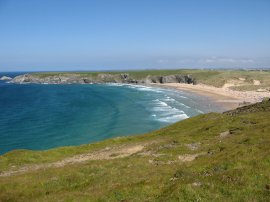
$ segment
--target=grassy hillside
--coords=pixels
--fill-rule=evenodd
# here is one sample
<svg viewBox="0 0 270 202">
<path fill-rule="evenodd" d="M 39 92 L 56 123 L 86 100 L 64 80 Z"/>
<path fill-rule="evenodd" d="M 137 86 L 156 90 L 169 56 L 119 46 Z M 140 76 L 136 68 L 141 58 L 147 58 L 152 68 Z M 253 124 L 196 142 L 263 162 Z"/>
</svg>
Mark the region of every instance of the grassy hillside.
<svg viewBox="0 0 270 202">
<path fill-rule="evenodd" d="M 77 74 L 83 77 L 92 76 L 90 77 L 95 77 L 99 74 L 103 73 L 104 74 L 111 74 L 128 73 L 132 78 L 137 79 L 143 79 L 150 75 L 151 76 L 161 76 L 181 74 L 186 75 L 190 75 L 196 79 L 197 83 L 205 84 L 210 85 L 217 87 L 222 87 L 226 83 L 233 83 L 237 86 L 233 86 L 232 89 L 239 90 L 256 90 L 260 88 L 266 88 L 270 90 L 270 71 L 257 71 L 235 70 L 189 70 L 182 69 L 178 70 L 154 70 L 136 71 L 114 72 L 53 72 L 33 73 L 40 77 L 45 77 L 57 75 Z M 253 85 L 254 80 L 260 81 L 260 85 Z"/>
<path fill-rule="evenodd" d="M 0 201 L 270 201 L 270 177 L 269 173 L 270 163 L 270 100 L 262 103 L 223 114 L 213 113 L 202 115 L 185 120 L 151 133 L 137 136 L 112 139 L 93 144 L 74 147 L 66 147 L 43 151 L 37 151 L 17 150 L 0 156 Z"/>
</svg>

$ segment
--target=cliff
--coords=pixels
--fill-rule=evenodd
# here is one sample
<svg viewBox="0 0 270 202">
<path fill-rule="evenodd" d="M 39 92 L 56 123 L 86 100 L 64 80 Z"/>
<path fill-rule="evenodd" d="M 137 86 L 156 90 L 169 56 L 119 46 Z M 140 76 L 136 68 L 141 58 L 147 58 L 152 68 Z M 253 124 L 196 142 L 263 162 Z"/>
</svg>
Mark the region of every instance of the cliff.
<svg viewBox="0 0 270 202">
<path fill-rule="evenodd" d="M 147 75 L 146 77 L 139 79 L 135 78 L 127 73 L 112 74 L 108 73 L 87 74 L 73 73 L 57 73 L 51 74 L 46 75 L 40 74 L 26 74 L 17 76 L 10 81 L 13 83 L 17 83 L 22 84 L 26 83 L 47 84 L 77 84 L 100 83 L 117 83 L 138 84 L 159 83 L 183 83 L 194 84 L 195 80 L 189 75 L 175 75 L 155 76 Z"/>
</svg>

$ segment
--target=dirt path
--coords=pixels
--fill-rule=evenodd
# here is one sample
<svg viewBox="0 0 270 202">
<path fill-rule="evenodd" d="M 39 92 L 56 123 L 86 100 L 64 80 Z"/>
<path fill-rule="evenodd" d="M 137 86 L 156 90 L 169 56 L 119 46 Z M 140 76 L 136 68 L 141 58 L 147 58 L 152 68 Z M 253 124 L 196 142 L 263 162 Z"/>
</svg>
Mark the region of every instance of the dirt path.
<svg viewBox="0 0 270 202">
<path fill-rule="evenodd" d="M 67 158 L 56 162 L 43 164 L 39 164 L 26 166 L 20 168 L 16 170 L 11 170 L 0 173 L 0 177 L 10 176 L 12 175 L 19 174 L 31 171 L 35 171 L 40 169 L 49 168 L 54 168 L 63 167 L 67 165 L 71 165 L 73 164 L 80 163 L 91 160 L 107 160 L 119 158 L 123 158 L 131 155 L 143 150 L 145 146 L 145 144 L 141 144 L 139 145 L 125 145 L 123 146 L 110 148 L 108 147 L 104 149 L 89 153 L 82 154 Z"/>
</svg>

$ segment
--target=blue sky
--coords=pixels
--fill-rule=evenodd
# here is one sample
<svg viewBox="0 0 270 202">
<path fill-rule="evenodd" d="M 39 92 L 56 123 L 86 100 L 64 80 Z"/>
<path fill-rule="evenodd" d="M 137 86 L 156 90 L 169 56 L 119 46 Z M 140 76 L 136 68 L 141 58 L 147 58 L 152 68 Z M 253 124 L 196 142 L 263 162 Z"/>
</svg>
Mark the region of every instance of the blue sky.
<svg viewBox="0 0 270 202">
<path fill-rule="evenodd" d="M 143 69 L 156 68 L 246 68 L 270 68 L 270 0 L 264 0 L 87 0 L 29 0 L 25 1 L 19 0 L 0 0 L 0 71 L 26 71 L 77 70 Z"/>
</svg>

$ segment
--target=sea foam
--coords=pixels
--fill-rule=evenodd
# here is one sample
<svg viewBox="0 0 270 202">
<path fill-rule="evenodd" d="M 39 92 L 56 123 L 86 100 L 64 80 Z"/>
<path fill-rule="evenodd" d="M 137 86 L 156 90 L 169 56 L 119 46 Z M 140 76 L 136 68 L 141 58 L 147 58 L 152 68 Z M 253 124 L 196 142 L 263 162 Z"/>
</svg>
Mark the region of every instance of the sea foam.
<svg viewBox="0 0 270 202">
<path fill-rule="evenodd" d="M 175 107 L 171 106 L 167 103 L 164 101 L 169 98 L 165 98 L 164 100 L 157 99 L 153 100 L 153 104 L 152 111 L 155 112 L 155 116 L 151 115 L 158 121 L 163 122 L 171 122 L 171 123 L 188 118 L 188 115 L 182 110 L 178 109 Z"/>
</svg>

